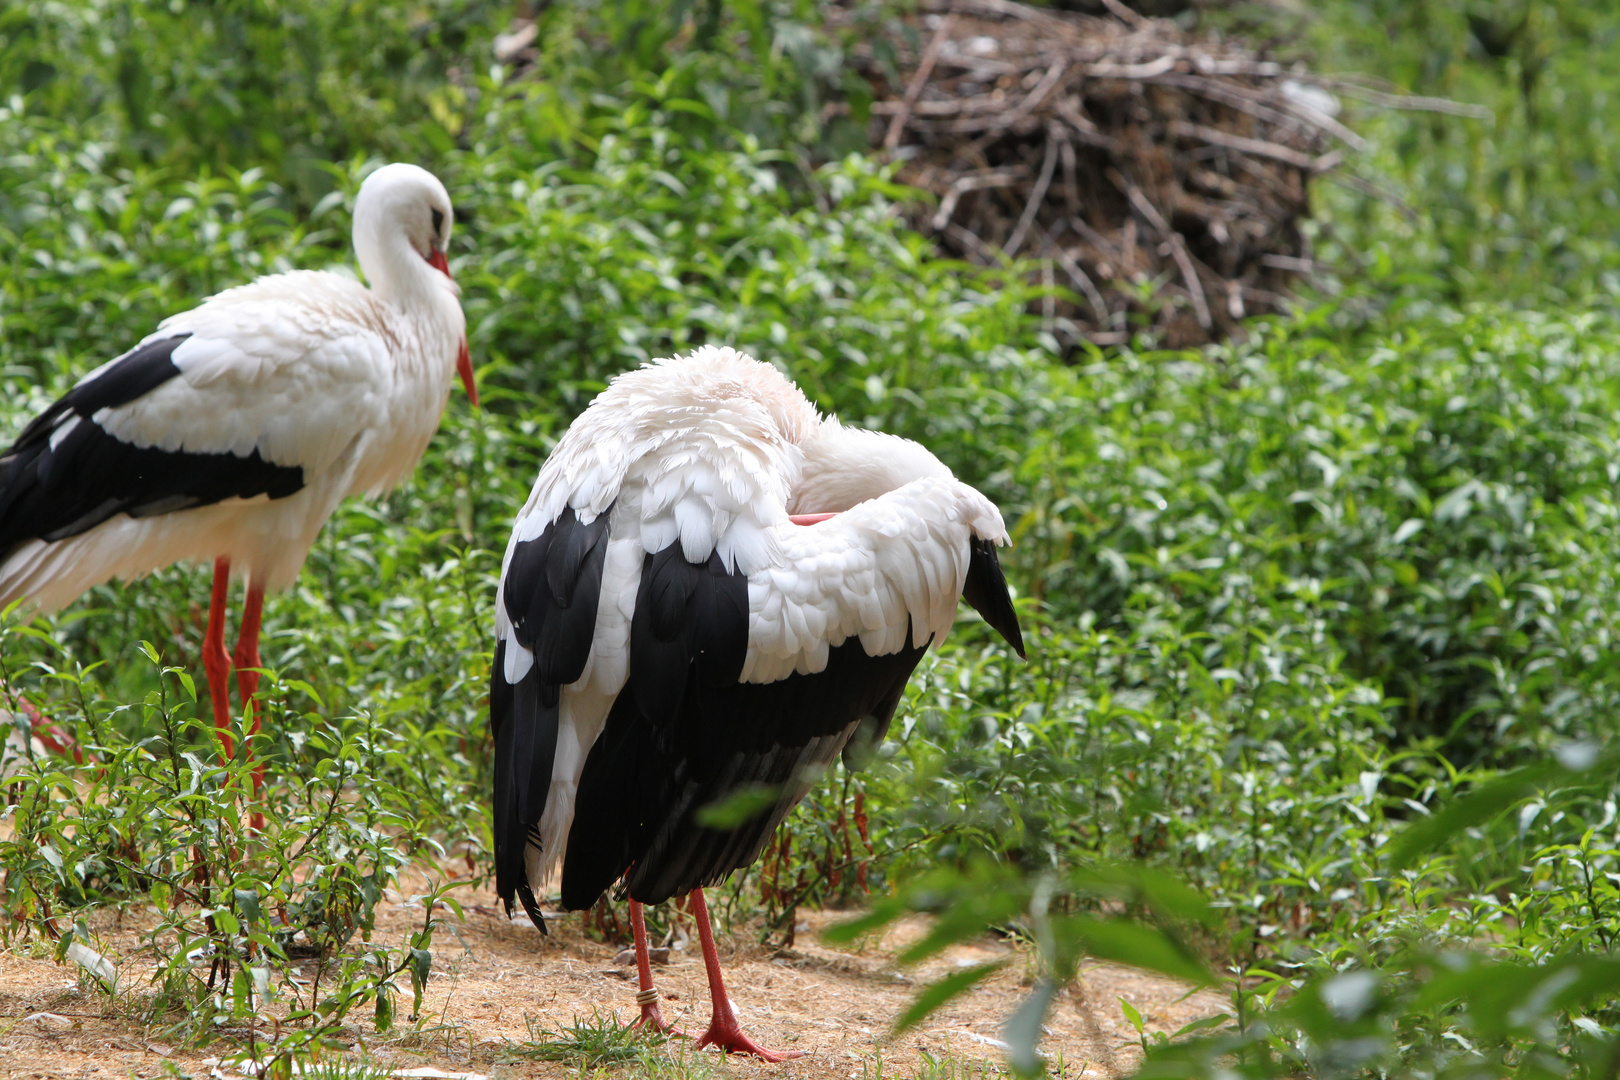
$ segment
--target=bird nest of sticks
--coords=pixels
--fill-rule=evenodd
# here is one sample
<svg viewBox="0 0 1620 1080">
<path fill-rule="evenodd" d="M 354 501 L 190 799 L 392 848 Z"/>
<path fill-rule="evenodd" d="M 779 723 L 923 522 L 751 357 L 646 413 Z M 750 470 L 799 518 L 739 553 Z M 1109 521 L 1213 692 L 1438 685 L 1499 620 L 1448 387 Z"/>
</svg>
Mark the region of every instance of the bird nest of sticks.
<svg viewBox="0 0 1620 1080">
<path fill-rule="evenodd" d="M 1049 327 L 1064 343 L 1116 344 L 1145 329 L 1166 347 L 1192 346 L 1230 336 L 1244 316 L 1281 311 L 1292 283 L 1313 269 L 1312 251 L 1301 223 L 1309 214 L 1309 181 L 1341 163 L 1335 142 L 1360 147 L 1362 141 L 1335 118 L 1339 101 L 1307 73 L 1211 35 L 1193 36 L 1168 20 L 1148 19 L 1111 0 L 1109 18 L 1033 8 L 1007 0 L 932 0 L 924 4 L 912 39 L 894 41 L 901 63 L 886 75 L 867 49 L 866 73 L 876 89 L 872 140 L 900 163 L 898 178 L 937 197 L 910 210 L 913 223 L 954 256 L 987 266 L 1024 258 L 1038 282 L 1051 287 L 1036 304 Z"/>
</svg>

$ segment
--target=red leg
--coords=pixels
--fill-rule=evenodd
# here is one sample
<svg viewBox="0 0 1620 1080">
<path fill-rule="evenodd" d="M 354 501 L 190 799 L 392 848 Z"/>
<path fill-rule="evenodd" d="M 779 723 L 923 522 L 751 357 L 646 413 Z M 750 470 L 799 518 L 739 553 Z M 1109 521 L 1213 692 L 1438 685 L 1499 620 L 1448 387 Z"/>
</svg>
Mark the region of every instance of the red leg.
<svg viewBox="0 0 1620 1080">
<path fill-rule="evenodd" d="M 778 1062 L 805 1055 L 801 1051 L 774 1052 L 762 1048 L 742 1032 L 725 990 L 703 891 L 700 887 L 691 892 L 693 913 L 697 923 L 711 993 L 712 1015 L 710 1027 L 696 1042 L 697 1049 L 711 1044 L 726 1052 L 750 1053 L 770 1062 Z"/>
<path fill-rule="evenodd" d="M 637 1000 L 641 1010 L 641 1017 L 629 1026 L 635 1027 L 644 1025 L 657 1031 L 673 1035 L 685 1036 L 662 1018 L 658 1002 L 659 995 L 653 984 L 648 948 L 648 941 L 642 904 L 632 898 L 628 903 L 635 945 L 639 984 Z"/>
<path fill-rule="evenodd" d="M 241 628 L 236 648 L 231 658 L 234 665 L 240 694 L 244 706 L 248 738 L 260 732 L 260 722 L 255 696 L 260 676 L 257 669 L 262 665 L 257 645 L 260 630 L 264 592 L 262 586 L 250 583 L 245 601 Z M 263 786 L 264 766 L 260 761 L 254 768 L 252 775 L 253 798 L 257 803 Z M 251 817 L 251 827 L 256 831 L 262 831 L 265 823 L 262 812 L 255 810 Z M 252 758 L 251 744 L 247 754 Z"/>
<path fill-rule="evenodd" d="M 228 694 L 228 678 L 231 664 L 224 645 L 225 608 L 229 582 L 229 560 L 219 557 L 215 562 L 211 599 L 202 655 L 203 664 L 207 675 L 215 725 L 223 756 L 228 759 L 234 755 L 234 742 L 230 733 L 231 717 Z"/>
</svg>

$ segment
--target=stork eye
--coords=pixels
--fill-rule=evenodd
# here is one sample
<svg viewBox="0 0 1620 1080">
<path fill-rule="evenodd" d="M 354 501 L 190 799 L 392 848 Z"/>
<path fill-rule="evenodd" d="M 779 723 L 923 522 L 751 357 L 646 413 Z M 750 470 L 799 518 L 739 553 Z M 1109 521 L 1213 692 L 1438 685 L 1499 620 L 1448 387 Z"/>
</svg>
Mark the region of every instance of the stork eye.
<svg viewBox="0 0 1620 1080">
<path fill-rule="evenodd" d="M 437 209 L 430 210 L 433 227 L 433 231 L 436 238 L 442 236 L 442 229 L 445 216 L 441 210 Z"/>
</svg>

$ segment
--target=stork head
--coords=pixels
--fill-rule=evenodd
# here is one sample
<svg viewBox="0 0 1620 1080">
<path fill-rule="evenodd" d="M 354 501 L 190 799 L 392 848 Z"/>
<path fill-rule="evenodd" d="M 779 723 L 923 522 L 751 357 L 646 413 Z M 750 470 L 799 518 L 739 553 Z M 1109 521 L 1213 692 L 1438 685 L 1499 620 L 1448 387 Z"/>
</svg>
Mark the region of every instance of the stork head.
<svg viewBox="0 0 1620 1080">
<path fill-rule="evenodd" d="M 352 237 L 360 265 L 374 291 L 404 306 L 453 307 L 460 326 L 459 290 L 451 278 L 446 252 L 455 215 L 445 186 L 431 173 L 412 164 L 392 163 L 373 171 L 362 183 L 356 201 Z M 474 405 L 478 402 L 469 355 L 463 338 L 457 357 L 456 368 Z"/>
<path fill-rule="evenodd" d="M 372 277 L 372 261 L 383 262 L 398 252 L 386 250 L 402 241 L 419 257 L 449 277 L 445 255 L 455 215 L 448 194 L 442 183 L 431 173 L 415 165 L 394 162 L 371 173 L 361 185 L 355 207 L 353 240 L 368 278 Z"/>
</svg>

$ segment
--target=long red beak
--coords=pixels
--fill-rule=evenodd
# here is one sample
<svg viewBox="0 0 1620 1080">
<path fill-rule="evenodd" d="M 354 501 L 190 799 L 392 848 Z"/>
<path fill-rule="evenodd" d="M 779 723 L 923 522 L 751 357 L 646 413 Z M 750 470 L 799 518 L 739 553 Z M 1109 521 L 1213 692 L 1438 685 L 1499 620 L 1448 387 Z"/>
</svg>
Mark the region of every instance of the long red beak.
<svg viewBox="0 0 1620 1080">
<path fill-rule="evenodd" d="M 479 399 L 467 344 L 464 339 L 460 346 L 457 361 L 457 370 L 473 407 L 478 407 Z M 449 278 L 453 278 L 448 266 L 447 258 L 443 251 L 434 250 L 428 258 L 429 264 Z"/>
<path fill-rule="evenodd" d="M 815 513 L 817 514 L 790 515 L 789 520 L 792 524 L 803 526 L 810 526 L 837 516 L 836 513 Z"/>
<path fill-rule="evenodd" d="M 457 361 L 457 370 L 465 388 L 472 406 L 476 408 L 479 404 L 479 398 L 467 344 L 464 338 L 460 346 Z"/>
</svg>

